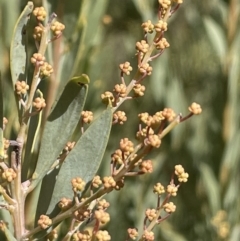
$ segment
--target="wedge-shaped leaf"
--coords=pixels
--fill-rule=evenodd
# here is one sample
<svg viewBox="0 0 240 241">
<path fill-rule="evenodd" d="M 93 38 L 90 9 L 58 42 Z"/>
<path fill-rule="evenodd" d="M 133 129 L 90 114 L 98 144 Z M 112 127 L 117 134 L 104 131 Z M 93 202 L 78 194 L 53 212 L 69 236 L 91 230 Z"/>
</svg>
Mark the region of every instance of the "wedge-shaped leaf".
<svg viewBox="0 0 240 241">
<path fill-rule="evenodd" d="M 69 81 L 52 110 L 46 122 L 42 137 L 38 160 L 37 165 L 35 171 L 33 175 L 32 188 L 36 186 L 39 181 L 43 178 L 50 169 L 50 168 L 66 144 L 69 140 L 80 118 L 80 114 L 83 108 L 87 94 L 88 86 L 85 81 L 89 82 L 87 75 L 83 75 L 76 79 L 76 77 Z"/>
<path fill-rule="evenodd" d="M 71 184 L 71 180 L 76 177 L 80 177 L 87 183 L 91 180 L 96 173 L 102 160 L 107 145 L 112 124 L 112 112 L 111 108 L 108 108 L 98 117 L 84 133 L 78 141 L 73 149 L 66 158 L 58 174 L 50 203 L 47 212 L 49 214 L 52 212 L 55 206 L 60 200 L 62 197 L 73 198 L 73 193 Z M 43 186 L 42 184 L 42 191 L 47 194 L 52 191 L 47 183 Z M 46 205 L 46 198 L 43 202 L 39 202 L 39 205 Z M 39 197 L 46 197 L 42 192 Z"/>
<path fill-rule="evenodd" d="M 13 87 L 18 79 L 25 80 L 26 80 L 26 73 L 27 67 L 26 63 L 27 59 L 26 46 L 26 26 L 30 17 L 31 12 L 32 12 L 34 7 L 32 2 L 28 2 L 26 6 L 20 16 L 18 20 L 14 29 L 10 52 L 10 57 L 11 73 L 13 85 Z"/>
</svg>

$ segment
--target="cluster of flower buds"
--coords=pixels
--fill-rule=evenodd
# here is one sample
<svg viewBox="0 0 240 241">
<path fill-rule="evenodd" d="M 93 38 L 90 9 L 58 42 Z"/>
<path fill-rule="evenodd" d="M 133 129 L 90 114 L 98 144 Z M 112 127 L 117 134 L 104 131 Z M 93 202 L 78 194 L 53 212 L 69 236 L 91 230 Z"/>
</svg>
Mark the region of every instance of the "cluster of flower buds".
<svg viewBox="0 0 240 241">
<path fill-rule="evenodd" d="M 11 182 L 15 179 L 17 175 L 15 171 L 11 168 L 8 168 L 4 170 L 2 174 L 2 178 L 6 180 L 7 182 Z"/>
<path fill-rule="evenodd" d="M 34 106 L 36 110 L 39 111 L 44 108 L 46 107 L 45 99 L 41 97 L 38 97 L 34 99 L 33 104 L 33 108 Z"/>
<path fill-rule="evenodd" d="M 49 217 L 45 215 L 41 215 L 38 221 L 38 225 L 43 229 L 45 229 L 52 225 L 52 221 Z"/>
<path fill-rule="evenodd" d="M 90 111 L 82 111 L 81 114 L 82 119 L 83 123 L 88 124 L 92 122 L 93 118 L 93 113 Z"/>
<path fill-rule="evenodd" d="M 29 85 L 26 85 L 28 84 L 24 81 L 20 81 L 18 80 L 15 84 L 15 91 L 17 95 L 21 95 L 21 94 L 25 95 L 29 89 Z"/>
<path fill-rule="evenodd" d="M 88 230 L 83 230 L 85 231 L 78 231 L 73 234 L 72 239 L 74 241 L 91 241 L 92 238 L 91 235 Z"/>
<path fill-rule="evenodd" d="M 100 230 L 96 233 L 96 237 L 98 241 L 110 241 L 111 240 L 111 236 L 109 234 L 106 230 Z"/>
<path fill-rule="evenodd" d="M 183 169 L 182 165 L 176 165 L 175 168 L 175 174 L 177 177 L 179 182 L 187 182 L 189 175 L 189 174 L 185 172 L 184 167 Z"/>
<path fill-rule="evenodd" d="M 86 183 L 79 177 L 75 178 L 73 178 L 71 182 L 72 183 L 73 191 L 76 192 L 80 191 L 80 192 L 84 190 L 85 186 Z"/>
</svg>

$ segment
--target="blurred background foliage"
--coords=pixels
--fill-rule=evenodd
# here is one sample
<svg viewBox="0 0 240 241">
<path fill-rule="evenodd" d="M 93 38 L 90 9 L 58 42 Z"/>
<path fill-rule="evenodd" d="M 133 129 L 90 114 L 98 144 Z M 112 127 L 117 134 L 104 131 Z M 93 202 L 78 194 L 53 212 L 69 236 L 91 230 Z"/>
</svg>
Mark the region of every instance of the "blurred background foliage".
<svg viewBox="0 0 240 241">
<path fill-rule="evenodd" d="M 110 155 L 118 146 L 120 138 L 127 137 L 133 139 L 138 128 L 137 113 L 146 112 L 152 114 L 166 107 L 171 107 L 178 113 L 186 114 L 188 105 L 195 100 L 202 105 L 203 112 L 200 116 L 194 117 L 178 126 L 174 131 L 163 140 L 161 148 L 150 155 L 154 162 L 154 173 L 146 176 L 127 179 L 124 190 L 112 193 L 107 197 L 111 204 L 111 221 L 107 228 L 115 241 L 125 240 L 127 227 L 143 227 L 144 212 L 146 208 L 155 208 L 156 198 L 152 192 L 153 185 L 157 182 L 168 184 L 175 164 L 182 164 L 190 176 L 189 182 L 181 186 L 177 197 L 172 200 L 177 206 L 177 211 L 168 219 L 155 228 L 155 240 L 171 241 L 204 241 L 208 240 L 239 241 L 240 237 L 240 124 L 240 23 L 239 18 L 240 0 L 204 0 L 200 1 L 185 0 L 179 10 L 171 17 L 165 37 L 169 40 L 170 46 L 161 57 L 152 62 L 153 74 L 144 81 L 147 90 L 144 97 L 124 104 L 121 109 L 127 112 L 128 120 L 124 126 L 114 126 L 106 155 L 99 171 L 102 175 L 109 174 Z M 157 0 L 98 0 L 68 0 L 35 0 L 35 6 L 44 5 L 51 12 L 56 12 L 60 21 L 64 22 L 66 29 L 62 38 L 54 42 L 49 48 L 47 56 L 55 71 L 53 76 L 42 84 L 48 104 L 53 101 L 55 95 L 71 76 L 83 73 L 89 74 L 91 80 L 86 109 L 93 111 L 96 115 L 104 108 L 99 97 L 106 90 L 112 90 L 114 85 L 120 82 L 118 64 L 129 60 L 136 71 L 135 42 L 143 38 L 141 23 L 147 20 L 157 21 Z M 27 1 L 0 0 L 0 63 L 5 92 L 5 115 L 14 128 L 8 128 L 6 135 L 15 137 L 18 126 L 16 119 L 15 102 L 12 90 L 9 68 L 9 50 L 14 24 Z M 29 33 L 29 56 L 34 51 L 35 47 Z M 126 83 L 131 79 L 126 78 Z"/>
</svg>

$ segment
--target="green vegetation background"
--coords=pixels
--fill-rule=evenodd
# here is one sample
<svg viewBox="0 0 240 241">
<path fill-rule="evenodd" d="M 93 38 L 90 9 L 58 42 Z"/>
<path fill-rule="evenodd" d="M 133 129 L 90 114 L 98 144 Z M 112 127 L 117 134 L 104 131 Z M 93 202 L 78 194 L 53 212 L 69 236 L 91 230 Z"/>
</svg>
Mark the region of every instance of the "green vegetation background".
<svg viewBox="0 0 240 241">
<path fill-rule="evenodd" d="M 166 107 L 171 107 L 178 113 L 186 114 L 188 105 L 194 101 L 200 103 L 203 109 L 202 115 L 194 117 L 180 125 L 168 136 L 164 138 L 161 148 L 150 155 L 154 162 L 154 174 L 127 179 L 123 191 L 110 193 L 108 199 L 111 203 L 111 221 L 107 228 L 115 241 L 125 240 L 127 227 L 143 227 L 144 212 L 146 208 L 155 208 L 156 198 L 152 192 L 152 187 L 157 181 L 167 185 L 175 164 L 182 164 L 190 175 L 189 182 L 181 186 L 177 198 L 171 199 L 177 206 L 177 210 L 171 217 L 156 228 L 156 240 L 171 241 L 240 240 L 240 147 L 240 112 L 239 108 L 240 98 L 240 29 L 239 19 L 240 2 L 236 0 L 227 1 L 219 0 L 207 1 L 185 0 L 183 4 L 170 20 L 165 37 L 169 40 L 170 46 L 159 59 L 152 61 L 153 74 L 144 81 L 147 88 L 145 96 L 124 104 L 121 109 L 127 112 L 128 120 L 124 126 L 114 126 L 107 152 L 99 172 L 103 175 L 109 175 L 110 154 L 118 147 L 120 138 L 128 137 L 133 139 L 138 126 L 137 114 L 143 112 L 154 113 Z M 103 108 L 100 99 L 101 92 L 113 89 L 114 84 L 119 82 L 118 64 L 129 60 L 136 71 L 135 42 L 143 38 L 141 23 L 147 20 L 157 21 L 157 0 L 79 0 L 65 1 L 49 0 L 42 3 L 49 9 L 57 13 L 66 26 L 63 38 L 65 45 L 61 45 L 61 41 L 55 43 L 48 53 L 48 57 L 55 65 L 55 73 L 51 80 L 47 80 L 43 88 L 50 87 L 50 97 L 63 85 L 71 75 L 85 73 L 90 76 L 91 82 L 86 108 L 97 115 Z M 4 95 L 7 100 L 5 104 L 5 114 L 17 130 L 17 125 L 11 118 L 14 108 L 14 99 L 11 89 L 11 83 L 9 71 L 9 48 L 14 25 L 26 1 L 0 0 L 0 62 L 2 77 L 7 86 Z M 221 210 L 226 210 L 227 217 L 217 226 L 212 225 L 211 220 Z M 29 36 L 29 56 L 34 50 L 34 44 Z M 220 238 L 225 227 L 229 233 L 226 237 Z M 8 130 L 8 136 L 15 136 L 15 131 Z M 36 6 L 42 5 L 41 1 L 35 1 Z"/>
</svg>

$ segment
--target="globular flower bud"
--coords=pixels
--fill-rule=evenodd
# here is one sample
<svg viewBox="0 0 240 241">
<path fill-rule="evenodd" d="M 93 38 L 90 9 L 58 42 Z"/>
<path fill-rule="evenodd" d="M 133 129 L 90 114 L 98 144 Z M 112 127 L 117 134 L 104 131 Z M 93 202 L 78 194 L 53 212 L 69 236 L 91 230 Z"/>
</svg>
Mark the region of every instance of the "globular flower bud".
<svg viewBox="0 0 240 241">
<path fill-rule="evenodd" d="M 44 108 L 46 107 L 45 99 L 40 97 L 36 97 L 38 98 L 35 98 L 33 102 L 33 106 L 35 107 L 37 111 L 39 111 Z"/>
<path fill-rule="evenodd" d="M 125 84 L 116 84 L 113 90 L 115 93 L 119 94 L 120 97 L 125 97 L 126 96 L 126 92 L 127 88 Z"/>
<path fill-rule="evenodd" d="M 99 230 L 98 232 L 97 230 L 96 236 L 97 240 L 100 241 L 110 241 L 111 240 L 111 236 L 109 234 L 106 230 L 102 231 L 104 230 Z"/>
<path fill-rule="evenodd" d="M 131 72 L 133 68 L 131 66 L 129 62 L 125 62 L 125 63 L 119 65 L 119 67 L 124 74 L 129 75 L 130 75 L 130 71 Z"/>
<path fill-rule="evenodd" d="M 193 102 L 189 108 L 188 108 L 190 112 L 194 114 L 194 115 L 198 115 L 201 114 L 202 110 L 201 106 L 195 102 Z"/>
<path fill-rule="evenodd" d="M 79 177 L 75 178 L 73 178 L 71 182 L 72 183 L 73 191 L 75 192 L 80 191 L 80 192 L 84 190 L 85 186 L 86 183 Z"/>
<path fill-rule="evenodd" d="M 139 166 L 140 170 L 144 173 L 152 173 L 153 171 L 153 165 L 151 160 L 144 160 L 146 161 L 142 161 Z"/>
<path fill-rule="evenodd" d="M 86 124 L 88 124 L 92 122 L 93 118 L 93 112 L 89 111 L 82 111 L 81 115 L 82 119 L 82 121 Z"/>
<path fill-rule="evenodd" d="M 152 33 L 154 29 L 154 26 L 150 20 L 147 21 L 143 23 L 141 24 L 143 25 L 141 25 L 145 32 L 148 33 Z"/>
<path fill-rule="evenodd" d="M 160 183 L 156 183 L 154 186 L 153 191 L 154 193 L 160 195 L 164 193 L 165 193 L 165 189 L 163 185 Z"/>
<path fill-rule="evenodd" d="M 44 29 L 43 25 L 39 25 L 40 26 L 36 26 L 34 29 L 33 38 L 36 40 L 40 41 L 42 36 L 42 34 L 44 30 Z"/>
<path fill-rule="evenodd" d="M 176 116 L 175 112 L 170 108 L 164 108 L 164 110 L 162 112 L 162 116 L 169 121 L 173 121 Z"/>
<path fill-rule="evenodd" d="M 129 237 L 133 240 L 137 240 L 136 239 L 138 236 L 138 232 L 136 228 L 128 228 L 127 232 L 128 232 Z"/>
<path fill-rule="evenodd" d="M 151 145 L 152 147 L 159 148 L 161 143 L 161 141 L 159 137 L 157 136 L 159 135 L 155 135 L 155 134 L 153 135 L 149 135 L 145 142 L 147 145 Z"/>
<path fill-rule="evenodd" d="M 56 36 L 60 35 L 65 28 L 65 25 L 57 21 L 56 20 L 53 24 L 52 22 L 51 29 L 53 32 L 54 36 Z"/>
<path fill-rule="evenodd" d="M 154 25 L 154 28 L 156 32 L 168 31 L 167 30 L 167 22 L 163 21 L 164 20 L 159 20 L 157 24 Z"/>
<path fill-rule="evenodd" d="M 154 241 L 154 233 L 152 231 L 144 230 L 144 232 L 143 237 L 144 241 Z"/>
<path fill-rule="evenodd" d="M 109 101 L 113 103 L 115 100 L 114 96 L 112 92 L 107 91 L 106 93 L 105 91 L 105 93 L 101 95 L 101 98 L 103 103 L 108 105 L 109 103 Z"/>
<path fill-rule="evenodd" d="M 114 188 L 116 185 L 116 183 L 112 176 L 108 176 L 110 177 L 104 177 L 103 180 L 103 184 L 106 189 L 112 187 Z"/>
<path fill-rule="evenodd" d="M 148 43 L 144 40 L 140 40 L 142 41 L 136 43 L 136 48 L 139 52 L 146 53 L 148 51 L 149 47 Z"/>
<path fill-rule="evenodd" d="M 123 123 L 127 121 L 126 113 L 122 111 L 118 111 L 114 113 L 113 116 L 113 122 L 115 123 L 119 123 L 121 125 L 125 124 Z"/>
<path fill-rule="evenodd" d="M 41 215 L 38 221 L 38 225 L 43 229 L 45 229 L 49 227 L 52 223 L 52 221 L 49 217 L 45 215 Z"/>
<path fill-rule="evenodd" d="M 93 178 L 92 182 L 92 186 L 96 188 L 100 188 L 99 187 L 102 183 L 101 178 L 100 180 L 100 176 L 97 175 Z"/>
<path fill-rule="evenodd" d="M 53 73 L 53 69 L 51 65 L 46 62 L 44 62 L 44 63 L 40 68 L 40 74 L 43 76 L 48 77 Z"/>
<path fill-rule="evenodd" d="M 167 203 L 163 206 L 165 211 L 168 213 L 172 213 L 175 212 L 176 208 L 176 206 L 172 203 L 174 202 L 170 202 L 168 203 Z"/>
<path fill-rule="evenodd" d="M 120 140 L 120 148 L 122 152 L 131 153 L 134 151 L 134 145 L 132 141 L 131 142 L 128 138 L 124 138 Z"/>
<path fill-rule="evenodd" d="M 172 196 L 176 196 L 177 194 L 178 188 L 179 187 L 175 186 L 175 184 L 171 184 L 167 186 L 167 192 Z"/>
<path fill-rule="evenodd" d="M 145 214 L 149 221 L 151 221 L 155 218 L 157 217 L 157 210 L 155 209 L 147 209 L 145 212 Z"/>
<path fill-rule="evenodd" d="M 46 9 L 45 11 L 44 7 L 36 7 L 33 11 L 33 15 L 37 17 L 36 18 L 40 21 L 44 21 L 45 18 L 47 14 Z"/>
<path fill-rule="evenodd" d="M 33 65 L 43 66 L 45 61 L 45 58 L 42 54 L 38 53 L 34 53 L 32 57 L 31 58 L 31 63 L 35 64 Z"/>
<path fill-rule="evenodd" d="M 29 90 L 29 85 L 26 85 L 28 84 L 24 81 L 18 81 L 20 80 L 16 81 L 15 86 L 15 90 L 18 95 L 24 94 L 23 95 L 27 93 L 27 90 Z"/>
<path fill-rule="evenodd" d="M 145 89 L 146 89 L 144 85 L 139 84 L 135 84 L 133 88 L 134 94 L 135 97 L 139 97 L 144 95 Z"/>
<path fill-rule="evenodd" d="M 9 169 L 5 169 L 2 174 L 2 178 L 8 181 L 8 182 L 12 182 L 16 177 L 17 175 L 15 171 L 11 168 L 7 168 Z"/>
<path fill-rule="evenodd" d="M 101 223 L 99 224 L 103 225 L 109 222 L 110 220 L 110 215 L 102 209 L 98 209 L 100 210 L 95 210 L 94 215 L 95 219 L 96 219 Z"/>
<path fill-rule="evenodd" d="M 166 39 L 167 38 L 162 38 L 156 43 L 155 44 L 156 49 L 161 50 L 162 50 L 169 47 L 170 45 Z"/>
<path fill-rule="evenodd" d="M 141 64 L 143 65 L 139 66 L 139 71 L 142 75 L 143 74 L 151 75 L 153 69 L 148 63 L 144 63 L 146 64 Z"/>
</svg>

